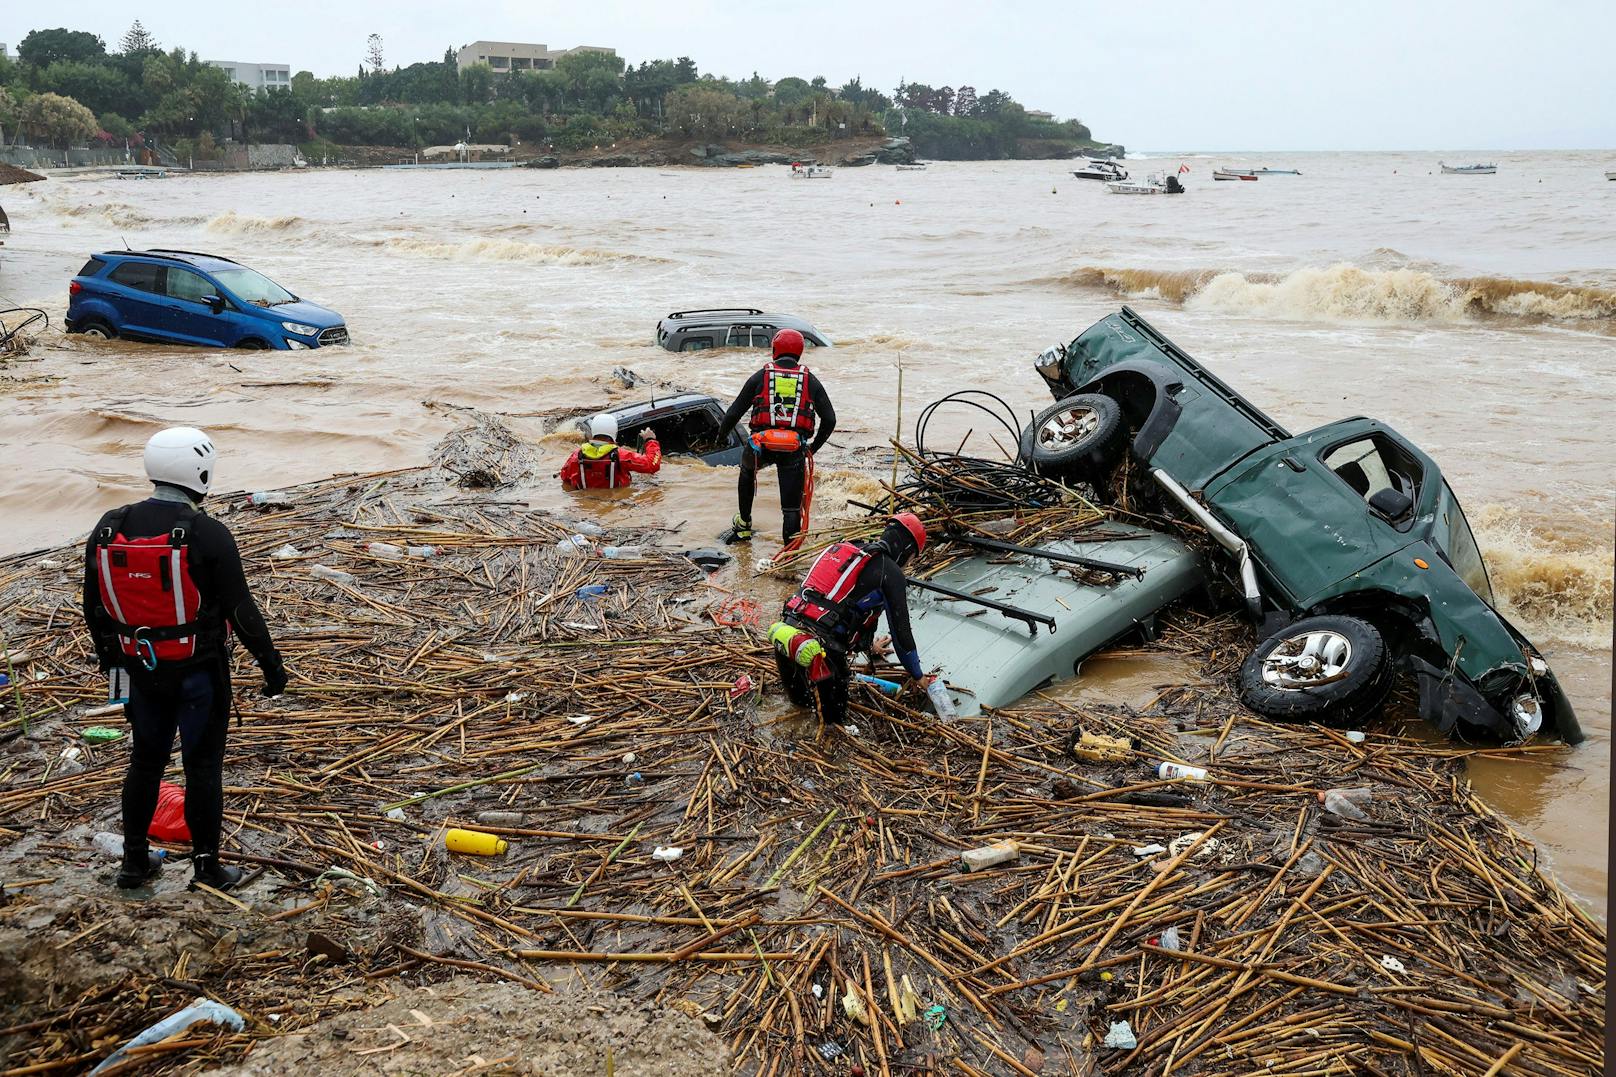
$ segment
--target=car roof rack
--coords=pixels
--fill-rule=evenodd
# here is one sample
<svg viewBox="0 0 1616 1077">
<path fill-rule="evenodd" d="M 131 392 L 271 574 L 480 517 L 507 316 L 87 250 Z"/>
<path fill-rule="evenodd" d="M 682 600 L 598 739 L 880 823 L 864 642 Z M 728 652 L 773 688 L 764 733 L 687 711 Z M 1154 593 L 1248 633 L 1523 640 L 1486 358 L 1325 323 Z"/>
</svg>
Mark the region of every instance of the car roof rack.
<svg viewBox="0 0 1616 1077">
<path fill-rule="evenodd" d="M 673 312 L 667 315 L 667 319 L 676 319 L 697 314 L 724 314 L 763 315 L 763 310 L 756 308 L 705 308 L 693 310 Z"/>
<path fill-rule="evenodd" d="M 111 252 L 112 253 L 126 253 L 164 255 L 181 255 L 191 257 L 205 258 L 235 264 L 234 260 L 214 254 L 166 248 L 148 248 L 147 250 L 139 251 Z"/>
</svg>

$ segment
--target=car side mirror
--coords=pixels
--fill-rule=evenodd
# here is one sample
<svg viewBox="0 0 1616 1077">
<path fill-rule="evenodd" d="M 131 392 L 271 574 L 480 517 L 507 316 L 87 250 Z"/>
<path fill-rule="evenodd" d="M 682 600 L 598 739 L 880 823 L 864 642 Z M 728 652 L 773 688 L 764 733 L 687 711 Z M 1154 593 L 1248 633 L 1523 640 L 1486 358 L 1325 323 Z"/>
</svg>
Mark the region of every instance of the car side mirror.
<svg viewBox="0 0 1616 1077">
<path fill-rule="evenodd" d="M 1413 507 L 1413 499 L 1407 494 L 1391 488 L 1385 488 L 1375 492 L 1369 499 L 1369 507 L 1378 515 L 1390 521 L 1396 521 L 1405 517 Z"/>
<path fill-rule="evenodd" d="M 225 301 L 220 295 L 208 295 L 202 297 L 202 302 L 208 305 L 213 314 L 221 314 L 225 308 Z"/>
</svg>

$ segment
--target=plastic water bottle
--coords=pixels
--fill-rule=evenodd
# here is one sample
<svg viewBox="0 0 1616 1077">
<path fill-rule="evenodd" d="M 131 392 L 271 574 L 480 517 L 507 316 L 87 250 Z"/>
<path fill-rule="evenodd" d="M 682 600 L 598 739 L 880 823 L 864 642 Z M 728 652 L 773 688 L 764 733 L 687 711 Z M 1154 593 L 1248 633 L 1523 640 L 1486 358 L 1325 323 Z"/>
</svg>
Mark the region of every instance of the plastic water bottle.
<svg viewBox="0 0 1616 1077">
<path fill-rule="evenodd" d="M 606 546 L 601 549 L 601 556 L 610 559 L 632 559 L 642 557 L 644 552 L 644 547 L 639 545 L 628 545 L 624 546 Z"/>
<path fill-rule="evenodd" d="M 405 552 L 408 557 L 420 559 L 432 558 L 436 556 L 438 552 L 437 548 L 431 545 L 410 545 L 405 547 Z"/>
<path fill-rule="evenodd" d="M 366 544 L 365 549 L 373 555 L 388 559 L 398 559 L 404 556 L 405 552 L 402 547 L 387 542 L 373 541 Z"/>
<path fill-rule="evenodd" d="M 576 597 L 581 600 L 590 601 L 605 595 L 609 590 L 606 584 L 591 584 L 579 588 L 576 593 Z"/>
<path fill-rule="evenodd" d="M 1162 761 L 1157 768 L 1156 773 L 1159 778 L 1165 780 L 1182 780 L 1194 782 L 1201 782 L 1207 780 L 1208 774 L 1207 769 L 1168 761 Z"/>
<path fill-rule="evenodd" d="M 585 536 L 576 534 L 565 537 L 556 544 L 556 548 L 563 556 L 574 556 L 589 555 L 594 552 L 593 543 Z"/>
<path fill-rule="evenodd" d="M 124 849 L 124 840 L 122 836 L 108 832 L 97 832 L 91 839 L 92 846 L 97 850 L 110 857 L 122 857 Z"/>
<path fill-rule="evenodd" d="M 941 677 L 932 679 L 927 688 L 927 693 L 931 701 L 934 711 L 938 717 L 946 720 L 955 718 L 956 714 L 951 697 Z"/>
<path fill-rule="evenodd" d="M 350 573 L 325 566 L 321 564 L 314 564 L 310 570 L 310 574 L 316 578 L 327 580 L 331 582 L 352 586 L 357 583 L 356 578 Z"/>
<path fill-rule="evenodd" d="M 281 491 L 262 491 L 249 494 L 248 502 L 255 507 L 274 508 L 293 508 L 293 501 L 289 494 Z"/>
<path fill-rule="evenodd" d="M 1370 818 L 1362 808 L 1373 801 L 1373 791 L 1366 787 L 1336 788 L 1325 791 L 1320 798 L 1326 811 L 1339 817 L 1365 821 Z"/>
<path fill-rule="evenodd" d="M 898 695 L 902 686 L 896 682 L 866 674 L 860 673 L 855 675 L 861 683 L 870 685 L 887 695 L 894 696 Z"/>
</svg>

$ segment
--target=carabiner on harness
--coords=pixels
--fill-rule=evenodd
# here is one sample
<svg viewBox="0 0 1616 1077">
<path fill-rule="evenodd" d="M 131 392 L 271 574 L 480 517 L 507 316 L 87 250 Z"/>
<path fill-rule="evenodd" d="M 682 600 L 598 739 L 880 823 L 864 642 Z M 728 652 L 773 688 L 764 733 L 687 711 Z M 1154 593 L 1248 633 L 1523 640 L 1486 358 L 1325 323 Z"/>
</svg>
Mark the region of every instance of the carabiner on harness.
<svg viewBox="0 0 1616 1077">
<path fill-rule="evenodd" d="M 134 640 L 137 654 L 144 668 L 149 672 L 153 672 L 157 669 L 158 660 L 155 648 L 150 640 L 142 634 L 151 631 L 149 626 L 135 629 Z"/>
</svg>

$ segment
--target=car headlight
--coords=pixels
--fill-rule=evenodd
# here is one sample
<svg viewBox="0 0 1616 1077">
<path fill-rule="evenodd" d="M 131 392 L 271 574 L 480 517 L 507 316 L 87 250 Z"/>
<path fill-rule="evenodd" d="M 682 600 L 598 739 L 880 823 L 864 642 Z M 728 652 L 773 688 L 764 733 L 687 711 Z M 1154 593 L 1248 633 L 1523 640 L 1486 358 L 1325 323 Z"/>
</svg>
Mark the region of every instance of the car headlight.
<svg viewBox="0 0 1616 1077">
<path fill-rule="evenodd" d="M 290 333 L 296 334 L 302 336 L 314 336 L 318 334 L 320 330 L 314 326 L 290 322 L 281 322 L 283 329 Z"/>
</svg>

